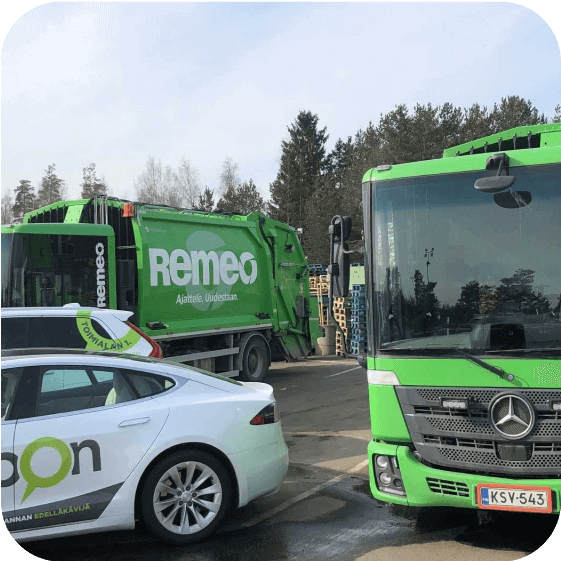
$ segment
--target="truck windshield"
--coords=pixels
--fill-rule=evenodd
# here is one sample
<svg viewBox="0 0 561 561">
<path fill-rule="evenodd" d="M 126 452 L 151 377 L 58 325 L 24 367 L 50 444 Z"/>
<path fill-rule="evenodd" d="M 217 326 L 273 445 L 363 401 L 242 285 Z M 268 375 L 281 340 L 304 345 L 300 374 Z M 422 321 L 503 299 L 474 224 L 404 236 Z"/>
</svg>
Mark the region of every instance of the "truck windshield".
<svg viewBox="0 0 561 561">
<path fill-rule="evenodd" d="M 561 204 L 560 165 L 556 164 L 510 169 L 516 180 L 511 190 L 529 192 L 532 202 L 508 209 L 496 203 L 494 196 L 474 189 L 475 180 L 486 175 L 485 171 L 392 180 L 374 183 L 372 243 L 374 267 L 374 331 L 377 351 L 385 353 L 441 353 L 449 350 L 457 355 L 457 348 L 476 354 L 539 352 L 557 355 L 561 354 Z M 522 201 L 515 192 L 514 199 Z M 526 194 L 523 203 L 529 200 Z"/>
<path fill-rule="evenodd" d="M 107 238 L 100 236 L 79 236 L 67 235 L 2 233 L 2 307 L 58 306 L 75 302 L 85 306 L 98 306 L 100 295 L 103 296 L 101 302 L 106 304 L 105 296 L 108 292 L 107 271 Z"/>
</svg>

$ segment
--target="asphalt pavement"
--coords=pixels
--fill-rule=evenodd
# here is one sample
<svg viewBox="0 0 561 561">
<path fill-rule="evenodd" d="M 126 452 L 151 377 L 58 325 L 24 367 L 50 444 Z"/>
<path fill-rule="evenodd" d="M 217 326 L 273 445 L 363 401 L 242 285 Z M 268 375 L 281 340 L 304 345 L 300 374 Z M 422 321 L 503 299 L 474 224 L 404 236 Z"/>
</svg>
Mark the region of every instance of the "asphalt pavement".
<svg viewBox="0 0 561 561">
<path fill-rule="evenodd" d="M 289 472 L 279 492 L 256 501 L 230 515 L 221 529 L 207 541 L 189 546 L 169 546 L 161 544 L 141 527 L 132 532 L 112 532 L 22 544 L 29 553 L 50 561 L 111 561 L 253 561 L 308 560 L 445 561 L 513 561 L 532 553 L 532 561 L 546 561 L 561 543 L 560 528 L 544 548 L 537 551 L 549 538 L 557 521 L 555 516 L 502 513 L 481 519 L 473 510 L 442 508 L 413 508 L 386 504 L 373 499 L 369 488 L 366 448 L 370 435 L 366 372 L 354 360 L 334 357 L 320 357 L 296 363 L 276 363 L 272 365 L 267 382 L 273 386 L 280 409 L 284 434 L 290 453 Z"/>
</svg>

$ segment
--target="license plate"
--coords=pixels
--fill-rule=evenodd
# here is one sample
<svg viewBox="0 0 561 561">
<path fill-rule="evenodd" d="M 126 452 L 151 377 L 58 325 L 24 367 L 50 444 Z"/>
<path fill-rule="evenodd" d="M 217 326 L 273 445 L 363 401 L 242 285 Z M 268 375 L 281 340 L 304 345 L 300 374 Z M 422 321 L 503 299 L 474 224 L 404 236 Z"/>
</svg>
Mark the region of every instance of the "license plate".
<svg viewBox="0 0 561 561">
<path fill-rule="evenodd" d="M 551 489 L 547 487 L 540 487 L 521 485 L 479 484 L 477 486 L 477 502 L 479 508 L 484 509 L 548 513 L 552 512 L 552 498 Z"/>
</svg>

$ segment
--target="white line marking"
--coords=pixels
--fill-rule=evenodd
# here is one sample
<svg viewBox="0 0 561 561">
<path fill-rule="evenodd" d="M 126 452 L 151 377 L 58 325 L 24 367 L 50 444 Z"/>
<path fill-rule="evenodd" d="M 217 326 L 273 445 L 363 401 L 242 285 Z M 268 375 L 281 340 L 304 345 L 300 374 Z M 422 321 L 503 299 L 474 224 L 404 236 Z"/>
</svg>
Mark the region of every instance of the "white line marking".
<svg viewBox="0 0 561 561">
<path fill-rule="evenodd" d="M 357 367 L 352 368 L 341 372 L 326 376 L 325 378 L 333 377 L 341 375 L 352 371 L 358 369 L 362 368 L 361 366 L 357 366 Z"/>
<path fill-rule="evenodd" d="M 300 494 L 282 503 L 276 507 L 257 516 L 242 524 L 241 527 L 251 527 L 273 516 L 295 504 L 319 492 L 328 487 L 332 486 L 353 474 L 359 471 L 368 464 L 368 458 L 346 472 L 341 474 L 330 480 L 316 486 L 311 489 Z"/>
</svg>

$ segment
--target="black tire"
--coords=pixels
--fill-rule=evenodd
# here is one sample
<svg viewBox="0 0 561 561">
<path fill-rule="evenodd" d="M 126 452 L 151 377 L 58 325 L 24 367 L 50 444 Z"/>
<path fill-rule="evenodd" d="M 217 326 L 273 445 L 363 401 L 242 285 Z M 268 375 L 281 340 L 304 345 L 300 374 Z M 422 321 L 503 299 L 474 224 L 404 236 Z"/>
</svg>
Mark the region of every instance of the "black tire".
<svg viewBox="0 0 561 561">
<path fill-rule="evenodd" d="M 201 540 L 209 536 L 218 527 L 230 505 L 232 493 L 231 483 L 227 470 L 220 461 L 210 453 L 197 450 L 181 450 L 161 459 L 151 470 L 143 486 L 141 497 L 141 508 L 143 520 L 149 529 L 165 542 L 176 544 L 186 544 Z M 204 473 L 210 469 L 210 478 Z"/>
<path fill-rule="evenodd" d="M 240 376 L 243 381 L 254 382 L 262 382 L 267 374 L 269 365 L 269 349 L 267 344 L 262 338 L 257 336 L 249 339 L 246 344 L 243 353 Z"/>
</svg>

